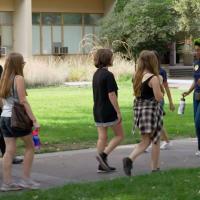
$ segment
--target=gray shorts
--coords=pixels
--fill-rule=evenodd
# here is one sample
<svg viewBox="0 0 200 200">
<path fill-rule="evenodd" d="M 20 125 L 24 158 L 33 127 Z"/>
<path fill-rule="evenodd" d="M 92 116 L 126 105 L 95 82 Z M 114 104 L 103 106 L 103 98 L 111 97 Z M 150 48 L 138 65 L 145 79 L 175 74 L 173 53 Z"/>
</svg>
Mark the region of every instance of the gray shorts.
<svg viewBox="0 0 200 200">
<path fill-rule="evenodd" d="M 96 127 L 108 127 L 116 125 L 118 122 L 118 118 L 117 120 L 110 122 L 100 123 L 102 122 L 95 122 Z"/>
</svg>

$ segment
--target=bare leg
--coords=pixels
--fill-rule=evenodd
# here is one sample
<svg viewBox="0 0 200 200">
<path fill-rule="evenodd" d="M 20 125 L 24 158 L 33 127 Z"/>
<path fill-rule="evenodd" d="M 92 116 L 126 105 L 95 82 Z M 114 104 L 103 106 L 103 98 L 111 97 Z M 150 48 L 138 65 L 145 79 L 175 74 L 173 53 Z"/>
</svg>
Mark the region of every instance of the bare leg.
<svg viewBox="0 0 200 200">
<path fill-rule="evenodd" d="M 105 127 L 97 127 L 98 133 L 97 149 L 98 153 L 100 153 L 104 152 L 105 148 L 107 144 L 107 128 Z"/>
<path fill-rule="evenodd" d="M 137 144 L 135 148 L 130 155 L 129 158 L 133 161 L 141 154 L 145 151 L 145 149 L 149 146 L 151 142 L 150 138 L 150 134 L 146 134 L 142 135 L 142 141 L 138 144 Z"/>
<path fill-rule="evenodd" d="M 166 129 L 163 127 L 162 130 L 161 135 L 161 139 L 167 142 L 168 144 L 169 142 L 169 140 Z"/>
<path fill-rule="evenodd" d="M 16 138 L 6 137 L 5 136 L 6 151 L 3 157 L 3 182 L 7 184 L 10 184 L 12 181 L 12 176 L 11 172 L 12 168 L 12 162 L 14 155 L 15 157 L 16 149 Z"/>
<path fill-rule="evenodd" d="M 23 166 L 23 179 L 29 179 L 30 177 L 31 169 L 34 156 L 34 147 L 31 133 L 30 135 L 25 136 L 21 138 L 24 141 L 25 145 L 25 152 Z"/>
<path fill-rule="evenodd" d="M 151 158 L 151 166 L 152 170 L 158 170 L 156 169 L 160 168 L 160 163 L 159 159 L 160 155 L 160 139 L 156 144 L 152 143 L 152 147 Z"/>
<path fill-rule="evenodd" d="M 122 123 L 119 123 L 112 127 L 113 131 L 115 135 L 114 139 L 113 137 L 112 139 L 109 143 L 104 152 L 108 155 L 109 154 L 118 146 L 123 139 L 124 137 L 124 133 L 122 125 Z"/>
</svg>

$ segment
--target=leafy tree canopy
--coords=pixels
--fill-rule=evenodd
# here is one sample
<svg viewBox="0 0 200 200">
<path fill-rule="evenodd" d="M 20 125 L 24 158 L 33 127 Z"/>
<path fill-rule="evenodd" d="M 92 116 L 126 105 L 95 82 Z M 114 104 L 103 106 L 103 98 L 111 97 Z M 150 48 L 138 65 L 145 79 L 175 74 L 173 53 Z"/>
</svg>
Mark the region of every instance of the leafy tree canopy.
<svg viewBox="0 0 200 200">
<path fill-rule="evenodd" d="M 179 30 L 183 32 L 186 37 L 199 37 L 200 35 L 200 0 L 175 0 L 174 3 L 174 8 L 177 13 L 179 17 L 178 22 Z"/>
<path fill-rule="evenodd" d="M 123 44 L 126 44 L 126 46 L 116 42 L 114 48 L 118 50 L 126 52 L 127 48 L 132 51 L 135 58 L 142 49 L 155 49 L 161 52 L 165 52 L 169 43 L 174 40 L 177 29 L 177 16 L 175 12 L 174 12 L 172 0 L 129 0 L 125 2 L 123 1 L 118 1 L 115 8 L 113 12 L 108 15 L 102 22 L 102 29 L 101 35 L 105 37 L 110 41 L 114 41 L 118 40 L 124 42 Z"/>
</svg>

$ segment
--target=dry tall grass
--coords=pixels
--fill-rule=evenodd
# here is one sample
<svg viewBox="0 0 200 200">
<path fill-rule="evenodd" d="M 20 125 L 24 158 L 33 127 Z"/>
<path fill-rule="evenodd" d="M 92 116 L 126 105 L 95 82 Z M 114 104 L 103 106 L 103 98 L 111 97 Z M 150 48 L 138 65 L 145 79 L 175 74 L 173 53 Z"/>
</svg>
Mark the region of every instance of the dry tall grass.
<svg viewBox="0 0 200 200">
<path fill-rule="evenodd" d="M 66 81 L 91 81 L 94 73 L 96 69 L 93 64 L 93 58 L 91 54 L 87 55 L 67 56 L 63 59 L 52 57 L 36 57 L 26 60 L 26 64 L 24 69 L 24 73 L 27 85 L 32 87 L 37 86 L 46 86 L 51 85 L 62 84 Z M 122 58 L 118 54 L 114 54 L 114 64 L 110 69 L 114 74 L 117 79 L 122 75 L 132 74 L 134 69 L 134 63 L 126 60 Z M 0 59 L 0 64 L 4 65 L 4 59 Z"/>
<path fill-rule="evenodd" d="M 129 61 L 121 57 L 125 57 L 132 60 L 132 53 L 130 49 L 128 44 L 118 40 L 110 44 L 107 38 L 101 38 L 101 39 L 96 36 L 92 34 L 87 34 L 84 38 L 80 43 L 80 52 L 90 52 L 86 55 L 74 55 L 72 56 L 68 55 L 63 59 L 53 56 L 40 56 L 31 58 L 25 60 L 26 64 L 24 69 L 24 73 L 27 85 L 32 87 L 37 86 L 44 86 L 62 84 L 66 81 L 91 81 L 94 73 L 96 69 L 93 64 L 93 54 L 97 49 L 102 48 L 107 48 L 105 47 L 111 48 L 117 45 L 121 44 L 126 49 L 127 53 L 123 55 L 118 54 L 114 54 L 114 61 L 113 65 L 110 69 L 114 74 L 117 79 L 124 75 L 126 76 L 133 73 L 134 69 L 135 69 L 133 61 Z M 0 59 L 0 65 L 4 63 L 5 59 Z"/>
</svg>

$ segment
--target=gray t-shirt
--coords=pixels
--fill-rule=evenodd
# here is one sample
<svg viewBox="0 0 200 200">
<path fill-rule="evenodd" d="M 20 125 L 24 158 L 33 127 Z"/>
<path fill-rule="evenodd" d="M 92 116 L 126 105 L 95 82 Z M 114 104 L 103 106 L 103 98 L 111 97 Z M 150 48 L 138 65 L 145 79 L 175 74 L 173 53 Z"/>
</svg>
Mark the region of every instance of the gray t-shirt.
<svg viewBox="0 0 200 200">
<path fill-rule="evenodd" d="M 16 86 L 15 83 L 13 88 L 12 86 L 11 89 L 11 95 L 5 99 L 3 99 L 3 106 L 1 116 L 4 117 L 11 117 L 12 113 L 12 109 L 14 104 L 14 102 L 19 102 L 18 94 L 17 93 Z M 14 92 L 13 93 L 13 89 L 14 87 Z"/>
</svg>

